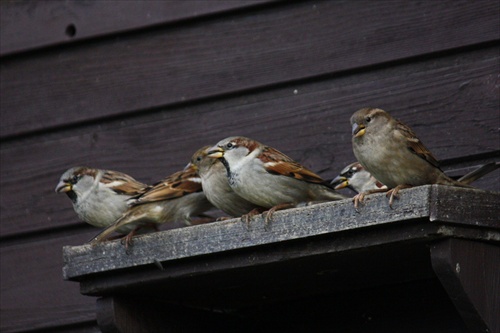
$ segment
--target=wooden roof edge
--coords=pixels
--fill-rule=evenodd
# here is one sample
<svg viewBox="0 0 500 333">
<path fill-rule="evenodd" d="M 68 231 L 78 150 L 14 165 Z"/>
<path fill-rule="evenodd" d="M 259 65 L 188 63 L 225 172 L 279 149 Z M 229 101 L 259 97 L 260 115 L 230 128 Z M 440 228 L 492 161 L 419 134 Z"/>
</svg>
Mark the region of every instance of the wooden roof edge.
<svg viewBox="0 0 500 333">
<path fill-rule="evenodd" d="M 63 248 L 64 263 L 63 274 L 65 280 L 79 280 L 93 275 L 128 269 L 136 269 L 141 266 L 169 262 L 176 260 L 251 248 L 284 242 L 336 234 L 348 231 L 357 231 L 361 234 L 380 227 L 398 228 L 406 224 L 401 221 L 418 220 L 435 227 L 423 232 L 430 236 L 472 238 L 488 241 L 500 242 L 500 223 L 498 219 L 499 213 L 500 193 L 473 189 L 434 185 L 426 185 L 401 191 L 392 208 L 388 207 L 388 201 L 384 194 L 376 194 L 368 197 L 364 205 L 356 212 L 350 199 L 335 202 L 331 202 L 276 212 L 267 226 L 261 216 L 254 217 L 248 226 L 238 218 L 224 221 L 170 230 L 134 237 L 133 249 L 128 255 L 119 240 L 96 245 L 67 246 Z M 414 236 L 408 235 L 408 239 L 422 236 L 415 233 Z"/>
</svg>

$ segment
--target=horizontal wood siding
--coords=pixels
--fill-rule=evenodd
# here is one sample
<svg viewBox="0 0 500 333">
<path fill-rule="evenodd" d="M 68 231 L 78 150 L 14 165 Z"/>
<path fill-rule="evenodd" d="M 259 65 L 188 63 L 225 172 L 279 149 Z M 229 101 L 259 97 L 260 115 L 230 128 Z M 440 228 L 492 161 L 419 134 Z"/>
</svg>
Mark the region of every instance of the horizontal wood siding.
<svg viewBox="0 0 500 333">
<path fill-rule="evenodd" d="M 481 164 L 500 160 L 499 63 L 500 2 L 496 1 L 419 1 L 410 2 L 376 1 L 243 1 L 109 2 L 1 2 L 0 123 L 0 177 L 0 229 L 1 291 L 0 331 L 21 332 L 36 329 L 95 332 L 95 298 L 80 295 L 77 283 L 62 282 L 62 246 L 83 244 L 97 231 L 79 222 L 66 196 L 54 194 L 54 188 L 63 170 L 78 164 L 123 171 L 149 184 L 183 167 L 196 149 L 231 135 L 246 135 L 277 148 L 329 179 L 353 159 L 349 118 L 354 111 L 365 106 L 379 106 L 411 126 L 449 172 L 460 175 Z M 500 176 L 498 170 L 474 184 L 481 189 L 500 191 Z M 68 24 L 75 24 L 75 37 L 64 34 Z"/>
<path fill-rule="evenodd" d="M 423 14 L 421 2 L 347 2 L 295 2 L 268 10 L 259 10 L 201 22 L 158 29 L 40 52 L 36 57 L 11 57 L 2 62 L 1 90 L 10 98 L 0 101 L 2 120 L 1 128 L 2 137 L 85 121 L 137 111 L 265 86 L 353 69 L 498 39 L 498 2 L 461 2 L 431 1 Z M 55 108 L 64 112 L 53 112 Z"/>
</svg>

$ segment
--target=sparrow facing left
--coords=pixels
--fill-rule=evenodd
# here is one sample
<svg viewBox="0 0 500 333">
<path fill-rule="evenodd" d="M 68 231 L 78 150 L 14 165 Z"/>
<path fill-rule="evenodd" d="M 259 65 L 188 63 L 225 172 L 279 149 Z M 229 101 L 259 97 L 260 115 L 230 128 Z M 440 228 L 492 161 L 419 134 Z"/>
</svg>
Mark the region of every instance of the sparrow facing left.
<svg viewBox="0 0 500 333">
<path fill-rule="evenodd" d="M 115 171 L 98 169 L 82 166 L 77 166 L 69 169 L 63 173 L 55 189 L 56 193 L 66 193 L 71 200 L 75 211 L 80 219 L 89 224 L 96 227 L 107 227 L 113 224 L 129 207 L 128 200 L 133 197 L 144 193 L 148 186 L 123 173 Z M 125 233 L 130 231 L 127 227 L 119 230 Z"/>
<path fill-rule="evenodd" d="M 202 190 L 201 181 L 192 164 L 188 164 L 185 169 L 177 172 L 167 177 L 150 188 L 145 192 L 129 200 L 131 206 L 114 224 L 110 226 L 94 238 L 91 242 L 93 244 L 105 241 L 109 235 L 125 226 L 130 225 L 135 228 L 125 237 L 125 243 L 126 249 L 131 244 L 131 240 L 134 235 L 136 230 L 144 225 L 155 226 L 165 223 L 180 221 L 191 226 L 192 218 L 206 211 L 212 207 Z"/>
<path fill-rule="evenodd" d="M 422 143 L 410 128 L 394 118 L 386 112 L 377 108 L 364 108 L 354 113 L 351 118 L 353 151 L 359 163 L 378 180 L 390 189 L 387 194 L 390 198 L 388 205 L 392 206 L 393 201 L 400 189 L 427 184 L 437 184 L 469 187 L 450 178 L 439 168 L 438 161 Z M 362 201 L 365 195 L 371 193 L 384 191 L 386 190 L 374 190 L 358 194 L 355 198 L 355 206 Z"/>
<path fill-rule="evenodd" d="M 360 193 L 372 190 L 377 190 L 383 188 L 387 189 L 387 187 L 378 181 L 367 171 L 363 167 L 359 162 L 355 162 L 345 167 L 338 176 L 331 181 L 330 185 L 334 187 L 335 191 L 344 188 L 349 188 L 357 193 Z"/>
<path fill-rule="evenodd" d="M 322 178 L 279 151 L 254 140 L 243 137 L 229 137 L 216 144 L 208 153 L 208 157 L 218 158 L 225 167 L 229 184 L 235 193 L 256 205 L 269 209 L 266 218 L 266 222 L 270 219 L 274 211 L 281 209 L 293 207 L 300 203 L 339 200 L 347 198 L 330 188 Z"/>
<path fill-rule="evenodd" d="M 387 187 L 378 181 L 367 171 L 363 167 L 359 162 L 354 162 L 344 168 L 338 176 L 332 180 L 330 185 L 334 187 L 336 190 L 344 188 L 349 188 L 357 193 L 361 193 L 367 191 L 376 190 Z M 467 185 L 488 174 L 499 168 L 500 168 L 500 162 L 489 162 L 489 163 L 482 165 L 470 172 L 460 177 L 451 177 L 461 183 Z"/>
</svg>

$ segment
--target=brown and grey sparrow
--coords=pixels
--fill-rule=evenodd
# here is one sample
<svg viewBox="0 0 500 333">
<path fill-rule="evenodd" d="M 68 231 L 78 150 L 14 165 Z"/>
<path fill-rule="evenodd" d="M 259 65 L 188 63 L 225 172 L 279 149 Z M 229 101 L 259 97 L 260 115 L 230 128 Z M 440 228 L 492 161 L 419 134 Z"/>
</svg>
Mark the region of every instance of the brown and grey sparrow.
<svg viewBox="0 0 500 333">
<path fill-rule="evenodd" d="M 378 181 L 367 171 L 363 167 L 359 162 L 355 162 L 345 167 L 338 176 L 331 181 L 330 185 L 334 187 L 335 191 L 344 188 L 349 188 L 357 193 L 360 193 L 372 190 L 377 190 L 383 188 L 387 189 L 387 187 Z"/>
<path fill-rule="evenodd" d="M 236 194 L 254 204 L 269 210 L 266 216 L 267 222 L 276 210 L 294 207 L 301 203 L 328 201 L 345 199 L 346 197 L 336 192 L 326 184 L 326 181 L 316 174 L 293 160 L 289 157 L 277 150 L 251 139 L 243 137 L 229 137 L 216 144 L 208 153 L 208 157 L 218 158 L 225 167 L 229 184 Z"/>
<path fill-rule="evenodd" d="M 331 186 L 338 190 L 344 188 L 349 188 L 357 193 L 361 193 L 367 191 L 376 190 L 387 187 L 378 181 L 367 171 L 363 167 L 359 162 L 354 162 L 343 169 L 339 175 L 331 181 Z M 500 167 L 500 162 L 490 162 L 460 177 L 450 177 L 463 184 L 469 184 L 497 169 Z"/>
<path fill-rule="evenodd" d="M 192 218 L 204 212 L 212 207 L 202 190 L 201 181 L 192 164 L 188 164 L 184 170 L 174 173 L 151 187 L 145 192 L 129 200 L 131 206 L 114 224 L 110 226 L 94 238 L 91 243 L 98 243 L 107 240 L 108 236 L 114 232 L 121 229 L 125 226 L 133 226 L 133 230 L 126 236 L 125 241 L 126 248 L 131 242 L 131 240 L 137 230 L 144 226 L 157 226 L 161 224 L 180 221 L 188 225 L 192 223 Z"/>
<path fill-rule="evenodd" d="M 201 179 L 203 190 L 207 198 L 215 207 L 232 216 L 236 217 L 244 215 L 255 209 L 264 211 L 264 209 L 244 199 L 235 193 L 229 184 L 226 170 L 223 164 L 219 160 L 206 156 L 211 146 L 205 146 L 197 151 L 192 157 L 191 162 L 196 168 Z"/>
<path fill-rule="evenodd" d="M 73 203 L 73 207 L 79 218 L 90 225 L 97 227 L 107 227 L 113 224 L 129 207 L 128 200 L 133 197 L 142 194 L 148 186 L 123 173 L 115 171 L 97 169 L 83 166 L 69 168 L 61 177 L 55 189 L 56 193 L 66 193 Z M 126 233 L 130 231 L 127 227 L 120 231 Z"/>
<path fill-rule="evenodd" d="M 364 108 L 354 113 L 351 118 L 353 153 L 362 166 L 378 180 L 389 188 L 387 195 L 390 197 L 389 204 L 391 206 L 400 189 L 427 184 L 437 184 L 467 187 L 463 184 L 450 178 L 439 168 L 438 161 L 423 144 L 409 127 L 395 119 L 386 112 L 377 108 Z M 355 207 L 364 200 L 364 196 L 370 193 L 386 191 L 388 189 L 380 189 L 361 193 L 355 196 Z"/>
</svg>

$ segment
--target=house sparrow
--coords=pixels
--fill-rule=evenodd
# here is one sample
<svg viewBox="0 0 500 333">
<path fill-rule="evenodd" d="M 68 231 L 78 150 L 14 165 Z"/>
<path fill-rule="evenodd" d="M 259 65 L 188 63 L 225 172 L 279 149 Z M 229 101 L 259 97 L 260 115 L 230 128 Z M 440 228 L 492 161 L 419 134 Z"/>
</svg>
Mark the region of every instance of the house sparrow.
<svg viewBox="0 0 500 333">
<path fill-rule="evenodd" d="M 129 207 L 127 200 L 144 192 L 148 186 L 123 173 L 115 171 L 97 169 L 83 166 L 69 168 L 61 177 L 55 189 L 56 193 L 66 193 L 71 200 L 75 211 L 80 219 L 89 224 L 96 227 L 107 227 L 113 224 Z M 120 231 L 125 233 L 129 232 L 128 228 L 120 229 Z"/>
<path fill-rule="evenodd" d="M 386 112 L 377 108 L 364 108 L 354 113 L 351 118 L 353 153 L 362 166 L 378 180 L 391 190 L 381 189 L 368 191 L 358 194 L 354 198 L 356 208 L 359 202 L 363 201 L 365 195 L 376 192 L 388 191 L 386 196 L 390 196 L 389 205 L 392 206 L 393 201 L 400 189 L 427 184 L 437 184 L 469 187 L 450 178 L 439 168 L 437 159 L 432 154 L 422 143 L 409 127 L 395 119 Z"/>
<path fill-rule="evenodd" d="M 201 180 L 196 173 L 196 170 L 190 162 L 184 170 L 176 172 L 151 187 L 145 192 L 129 200 L 131 207 L 113 224 L 96 236 L 90 243 L 93 244 L 105 241 L 109 235 L 125 226 L 132 226 L 133 230 L 125 237 L 125 243 L 126 249 L 131 244 L 131 240 L 137 230 L 145 225 L 154 226 L 165 223 L 172 222 L 181 221 L 188 225 L 192 222 L 192 217 L 199 215 L 212 207 L 202 190 L 201 184 Z"/>
<path fill-rule="evenodd" d="M 201 179 L 203 190 L 208 200 L 217 208 L 234 217 L 241 216 L 257 209 L 264 211 L 264 209 L 244 199 L 234 192 L 229 184 L 225 167 L 219 160 L 207 157 L 208 150 L 211 146 L 205 146 L 193 154 L 191 162 L 195 167 Z"/>
<path fill-rule="evenodd" d="M 236 194 L 256 205 L 269 209 L 266 218 L 266 223 L 271 217 L 276 210 L 294 207 L 299 203 L 319 201 L 329 201 L 347 198 L 331 189 L 322 178 L 277 150 L 251 139 L 243 137 L 230 137 L 221 141 L 209 150 L 208 156 L 219 159 L 225 167 L 229 184 Z"/>
<path fill-rule="evenodd" d="M 359 162 L 354 162 L 343 169 L 339 175 L 331 181 L 331 185 L 336 190 L 347 187 L 356 192 L 360 193 L 381 188 L 388 188 L 378 181 L 367 171 L 363 167 Z M 500 162 L 490 162 L 472 171 L 461 177 L 449 177 L 463 184 L 469 184 L 482 177 L 490 173 L 500 167 Z"/>
<path fill-rule="evenodd" d="M 388 189 L 387 187 L 378 181 L 367 171 L 363 167 L 359 162 L 355 162 L 348 165 L 341 171 L 340 175 L 333 179 L 330 184 L 336 190 L 338 190 L 346 187 L 358 193 L 360 193 L 371 190 L 376 190 L 382 188 Z"/>
</svg>

